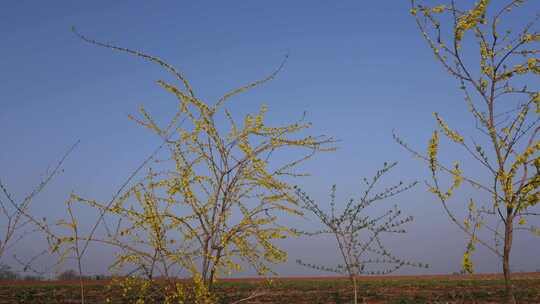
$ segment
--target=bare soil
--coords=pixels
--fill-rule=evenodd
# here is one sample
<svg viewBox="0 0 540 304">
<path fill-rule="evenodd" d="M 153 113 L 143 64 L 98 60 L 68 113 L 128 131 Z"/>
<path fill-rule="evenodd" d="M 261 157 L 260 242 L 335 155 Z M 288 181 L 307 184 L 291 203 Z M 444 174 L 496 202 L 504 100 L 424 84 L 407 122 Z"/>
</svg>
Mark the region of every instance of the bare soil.
<svg viewBox="0 0 540 304">
<path fill-rule="evenodd" d="M 473 275 L 434 275 L 372 276 L 359 278 L 360 299 L 366 303 L 494 303 L 501 303 L 504 296 L 504 282 L 501 274 L 475 274 Z M 352 292 L 348 281 L 345 277 L 323 276 L 312 277 L 284 277 L 274 278 L 270 281 L 260 278 L 229 278 L 221 280 L 216 289 L 221 304 L 230 303 L 250 296 L 255 292 L 258 296 L 240 303 L 272 303 L 305 304 L 329 303 L 334 304 L 352 303 Z M 0 281 L 0 303 L 72 303 L 80 303 L 79 281 Z M 540 303 L 540 273 L 515 273 L 513 283 L 518 303 Z M 111 280 L 89 280 L 84 282 L 85 290 L 85 304 L 105 303 L 105 297 L 112 298 L 114 303 L 130 303 L 130 300 L 120 299 L 120 289 L 110 289 Z M 161 303 L 147 301 L 144 303 Z"/>
</svg>

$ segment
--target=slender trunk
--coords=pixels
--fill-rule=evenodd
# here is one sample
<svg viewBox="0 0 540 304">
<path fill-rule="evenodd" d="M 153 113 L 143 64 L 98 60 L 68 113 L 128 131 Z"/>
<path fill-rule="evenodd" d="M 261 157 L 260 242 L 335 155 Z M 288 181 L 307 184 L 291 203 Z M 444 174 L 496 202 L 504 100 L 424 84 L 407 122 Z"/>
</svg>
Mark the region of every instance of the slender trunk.
<svg viewBox="0 0 540 304">
<path fill-rule="evenodd" d="M 506 220 L 505 231 L 504 245 L 503 260 L 503 269 L 505 285 L 506 303 L 512 304 L 516 303 L 513 293 L 512 286 L 510 265 L 509 260 L 510 262 L 510 254 L 512 245 L 513 229 L 513 216 L 508 216 Z"/>
<path fill-rule="evenodd" d="M 216 265 L 219 264 L 222 254 L 222 252 L 223 248 L 219 248 L 218 250 L 217 248 L 216 257 L 214 261 L 213 260 L 212 268 L 210 271 L 209 282 L 210 280 L 209 291 L 211 291 L 213 287 L 213 284 L 216 278 L 216 274 L 217 270 L 218 270 Z"/>
<path fill-rule="evenodd" d="M 211 291 L 209 292 L 213 291 L 214 285 L 213 279 L 212 278 L 208 278 L 205 284 L 207 287 L 208 291 Z"/>
<path fill-rule="evenodd" d="M 76 246 L 77 259 L 79 275 L 79 282 L 80 292 L 81 304 L 85 304 L 85 300 L 84 285 L 82 272 L 81 257 L 79 251 L 78 246 Z"/>
<path fill-rule="evenodd" d="M 209 286 L 208 275 L 209 277 L 210 260 L 209 256 L 210 254 L 209 247 L 210 237 L 206 236 L 205 241 L 203 248 L 203 253 L 202 251 L 203 256 L 201 274 L 202 280 L 204 284 L 208 287 Z"/>
<path fill-rule="evenodd" d="M 352 279 L 354 294 L 354 302 L 352 303 L 356 304 L 358 303 L 357 300 L 357 287 L 356 276 L 353 276 Z"/>
<path fill-rule="evenodd" d="M 215 262 L 209 262 L 208 268 L 210 268 L 207 271 L 206 285 L 209 292 L 213 291 L 215 278 L 216 267 Z"/>
</svg>

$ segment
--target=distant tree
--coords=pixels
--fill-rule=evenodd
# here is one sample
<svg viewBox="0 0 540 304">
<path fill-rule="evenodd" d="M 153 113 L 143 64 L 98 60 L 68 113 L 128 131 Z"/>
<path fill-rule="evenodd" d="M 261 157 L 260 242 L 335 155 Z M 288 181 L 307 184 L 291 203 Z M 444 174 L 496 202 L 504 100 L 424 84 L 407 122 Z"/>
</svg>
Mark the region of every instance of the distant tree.
<svg viewBox="0 0 540 304">
<path fill-rule="evenodd" d="M 450 75 L 456 78 L 465 97 L 466 105 L 471 113 L 471 118 L 482 137 L 469 140 L 450 127 L 438 113 L 433 113 L 440 129 L 432 133 L 427 154 L 418 153 L 396 136 L 396 141 L 427 163 L 432 173 L 432 181 L 428 186 L 441 202 L 448 216 L 470 238 L 463 257 L 463 267 L 466 272 L 473 272 L 471 256 L 477 244 L 483 245 L 501 259 L 508 303 L 514 303 L 511 280 L 510 257 L 515 230 L 527 230 L 540 236 L 540 230 L 535 226 L 526 227 L 530 218 L 540 214 L 534 211 L 540 197 L 538 190 L 540 184 L 539 133 L 540 94 L 537 77 L 540 73 L 538 45 L 540 34 L 535 28 L 540 17 L 540 11 L 518 31 L 500 28 L 511 25 L 510 14 L 528 1 L 523 0 L 499 1 L 479 0 L 469 9 L 459 8 L 453 0 L 449 5 L 427 6 L 411 0 L 411 11 L 423 36 L 439 61 Z M 438 158 L 440 133 L 464 149 L 464 153 L 481 165 L 489 177 L 485 182 L 481 180 L 482 173 L 472 170 L 465 176 L 457 161 L 451 166 L 441 163 Z M 464 181 L 492 198 L 487 204 L 481 204 L 471 199 L 468 205 L 468 216 L 462 221 L 448 206 L 448 201 Z M 494 243 L 479 236 L 480 229 L 486 229 L 494 235 Z M 451 184 L 446 190 L 439 174 L 444 173 L 453 178 Z M 516 17 L 513 21 L 527 22 Z"/>
<path fill-rule="evenodd" d="M 177 98 L 177 111 L 166 125 L 160 126 L 144 108 L 140 108 L 141 118 L 130 116 L 132 120 L 156 134 L 163 142 L 166 149 L 165 160 L 151 169 L 145 177 L 126 191 L 117 199 L 108 203 L 84 198 L 73 194 L 67 204 L 71 219 L 58 223 L 67 227 L 73 232 L 71 237 L 65 237 L 57 247 L 63 247 L 81 257 L 79 241 L 101 242 L 121 249 L 112 268 L 118 268 L 131 265 L 150 278 L 157 276 L 171 278 L 180 270 L 186 271 L 195 283 L 198 302 L 209 303 L 215 281 L 222 275 L 241 270 L 243 261 L 262 275 L 271 272 L 270 264 L 286 261 L 287 253 L 276 246 L 273 242 L 291 235 L 291 230 L 276 223 L 280 214 L 299 214 L 290 180 L 303 175 L 293 170 L 319 152 L 333 150 L 329 145 L 335 141 L 327 136 L 311 136 L 303 134 L 312 125 L 301 120 L 285 126 L 270 126 L 265 121 L 267 106 L 262 106 L 258 114 L 247 114 L 239 124 L 225 107 L 232 97 L 273 79 L 283 66 L 266 78 L 231 91 L 212 104 L 196 96 L 192 87 L 182 74 L 163 60 L 140 52 L 95 41 L 79 35 L 81 39 L 93 44 L 137 56 L 159 65 L 172 74 L 178 84 L 158 80 L 157 84 Z M 103 216 L 120 219 L 116 228 L 104 239 L 81 235 L 71 209 L 74 203 L 82 203 L 98 209 Z M 288 161 L 280 163 L 272 157 L 283 150 L 291 153 L 300 152 L 295 159 L 283 154 Z"/>
<path fill-rule="evenodd" d="M 77 271 L 72 269 L 67 269 L 69 270 L 66 270 L 57 275 L 57 280 L 67 281 L 80 279 L 79 278 L 79 275 Z"/>
<path fill-rule="evenodd" d="M 11 270 L 11 267 L 5 264 L 0 264 L 0 280 L 15 280 L 19 278 L 18 274 Z"/>
<path fill-rule="evenodd" d="M 22 277 L 22 280 L 27 281 L 42 281 L 46 279 L 42 276 L 38 275 L 26 275 Z"/>
<path fill-rule="evenodd" d="M 332 272 L 347 275 L 352 285 L 354 297 L 354 304 L 358 303 L 358 286 L 357 277 L 364 275 L 382 275 L 392 273 L 405 266 L 422 267 L 428 266 L 420 263 L 413 263 L 397 257 L 383 244 L 382 237 L 389 234 L 401 234 L 407 232 L 401 227 L 412 220 L 412 217 L 403 217 L 397 206 L 378 215 L 368 215 L 365 209 L 403 192 L 414 186 L 416 182 L 408 184 L 400 182 L 396 185 L 386 188 L 379 192 L 375 190 L 383 175 L 389 172 L 398 163 L 384 164 L 382 169 L 378 171 L 374 177 L 370 179 L 364 178 L 366 189 L 358 199 L 350 199 L 345 205 L 341 213 L 339 211 L 340 207 L 335 205 L 336 186 L 331 187 L 330 212 L 325 211 L 325 206 L 321 206 L 300 189 L 296 192 L 304 208 L 316 216 L 325 227 L 315 232 L 300 232 L 306 235 L 313 236 L 329 234 L 335 237 L 337 244 L 338 251 L 344 263 L 332 267 L 307 263 L 297 259 L 298 264 L 318 270 Z"/>
</svg>

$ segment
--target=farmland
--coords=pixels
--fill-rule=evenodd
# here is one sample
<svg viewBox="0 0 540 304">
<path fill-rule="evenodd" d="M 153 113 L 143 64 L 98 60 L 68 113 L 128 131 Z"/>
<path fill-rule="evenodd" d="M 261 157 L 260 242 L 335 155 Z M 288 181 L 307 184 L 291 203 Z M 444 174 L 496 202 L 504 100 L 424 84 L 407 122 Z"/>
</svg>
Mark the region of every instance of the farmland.
<svg viewBox="0 0 540 304">
<path fill-rule="evenodd" d="M 503 301 L 504 293 L 504 281 L 501 275 L 485 274 L 481 275 L 465 275 L 403 276 L 370 277 L 360 279 L 359 298 L 368 303 L 499 303 Z M 255 294 L 254 298 L 240 303 L 288 303 L 292 304 L 315 303 L 350 303 L 352 299 L 352 292 L 346 279 L 337 277 L 291 277 L 275 279 L 270 282 L 260 279 L 230 279 L 220 281 L 215 289 L 220 303 L 231 303 Z M 3 281 L 0 286 L 0 303 L 80 303 L 79 281 L 38 281 L 34 282 L 16 281 Z M 130 303 L 133 299 L 122 295 L 123 289 L 107 280 L 85 282 L 85 303 L 104 303 L 108 297 L 113 303 Z M 518 303 L 540 303 L 540 273 L 520 273 L 515 275 L 515 295 Z M 156 303 L 160 301 L 159 290 L 156 290 L 152 298 Z"/>
</svg>

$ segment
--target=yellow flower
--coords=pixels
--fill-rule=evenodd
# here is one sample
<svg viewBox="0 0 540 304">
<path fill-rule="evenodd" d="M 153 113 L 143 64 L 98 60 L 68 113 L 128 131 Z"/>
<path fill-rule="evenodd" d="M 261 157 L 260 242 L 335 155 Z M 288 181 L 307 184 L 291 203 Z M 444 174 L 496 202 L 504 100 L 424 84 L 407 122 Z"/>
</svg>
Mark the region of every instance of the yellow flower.
<svg viewBox="0 0 540 304">
<path fill-rule="evenodd" d="M 430 167 L 433 172 L 437 169 L 436 165 L 437 161 L 437 156 L 439 139 L 438 132 L 434 131 L 431 138 L 429 142 L 428 151 L 428 158 L 430 163 Z"/>
<path fill-rule="evenodd" d="M 535 103 L 536 110 L 535 110 L 537 114 L 540 114 L 540 92 L 536 92 L 538 93 L 530 94 L 532 95 L 531 98 L 534 103 Z"/>
<path fill-rule="evenodd" d="M 522 42 L 528 43 L 529 42 L 536 41 L 540 41 L 540 35 L 538 34 L 527 34 L 522 37 Z"/>
<path fill-rule="evenodd" d="M 433 7 L 432 10 L 433 13 L 440 13 L 444 12 L 444 11 L 446 7 L 445 5 L 438 5 L 440 6 Z"/>
<path fill-rule="evenodd" d="M 458 133 L 455 131 L 451 130 L 449 126 L 445 123 L 439 115 L 435 111 L 434 115 L 438 123 L 440 128 L 441 128 L 445 135 L 453 141 L 457 143 L 461 144 L 464 142 L 464 138 Z"/>
<path fill-rule="evenodd" d="M 462 262 L 462 266 L 464 271 L 469 274 L 474 272 L 473 268 L 473 264 L 471 258 L 470 253 L 471 252 L 467 251 L 463 254 Z"/>
<path fill-rule="evenodd" d="M 536 66 L 536 61 L 538 61 L 534 58 L 528 58 L 527 63 L 529 69 L 534 69 Z"/>
<path fill-rule="evenodd" d="M 489 0 L 480 0 L 474 9 L 471 10 L 466 14 L 458 18 L 457 24 L 455 28 L 455 38 L 457 42 L 461 41 L 463 36 L 464 32 L 470 29 L 475 27 L 479 23 L 485 23 L 484 18 L 485 12 L 489 3 Z"/>
</svg>

